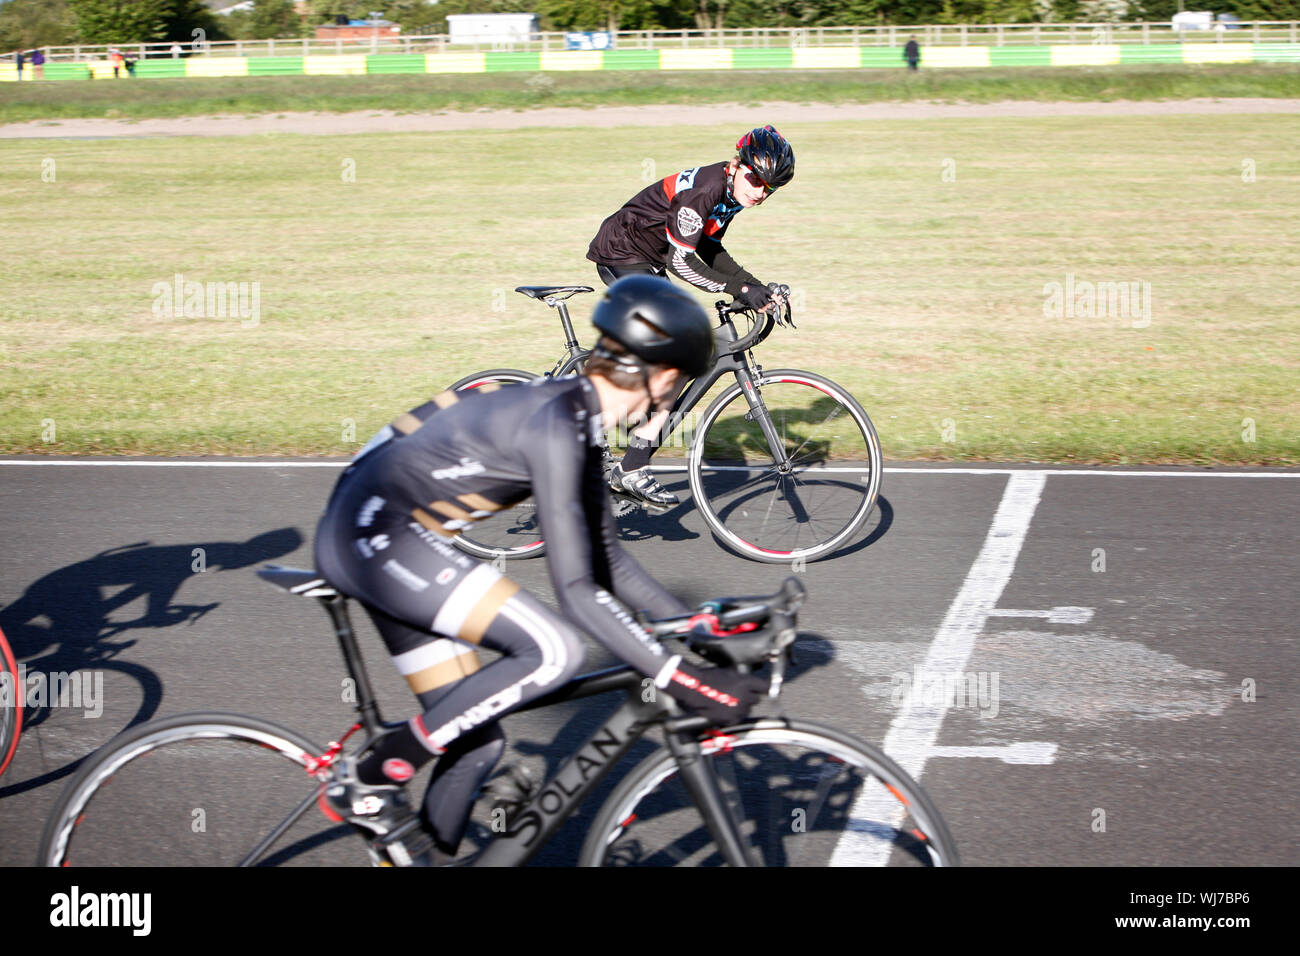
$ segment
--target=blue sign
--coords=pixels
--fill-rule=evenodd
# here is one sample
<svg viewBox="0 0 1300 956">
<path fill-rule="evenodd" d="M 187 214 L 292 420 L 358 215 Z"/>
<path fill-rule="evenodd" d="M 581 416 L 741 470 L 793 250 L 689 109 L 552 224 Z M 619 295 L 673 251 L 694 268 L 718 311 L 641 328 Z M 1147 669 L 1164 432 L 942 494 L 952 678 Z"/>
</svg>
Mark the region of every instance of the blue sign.
<svg viewBox="0 0 1300 956">
<path fill-rule="evenodd" d="M 608 32 L 570 32 L 565 34 L 566 40 L 566 49 L 575 50 L 601 50 L 613 48 L 613 35 Z"/>
</svg>

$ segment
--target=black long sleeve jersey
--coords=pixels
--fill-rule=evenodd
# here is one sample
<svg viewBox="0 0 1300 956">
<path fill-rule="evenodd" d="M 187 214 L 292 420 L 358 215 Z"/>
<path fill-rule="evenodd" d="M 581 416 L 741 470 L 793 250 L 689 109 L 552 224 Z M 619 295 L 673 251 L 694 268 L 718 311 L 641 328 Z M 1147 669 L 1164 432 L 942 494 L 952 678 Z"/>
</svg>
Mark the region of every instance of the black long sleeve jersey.
<svg viewBox="0 0 1300 956">
<path fill-rule="evenodd" d="M 739 266 L 723 248 L 720 241 L 733 217 L 744 208 L 731 195 L 727 161 L 686 170 L 669 176 L 641 190 L 603 223 L 589 247 L 587 259 L 605 265 L 655 264 L 665 266 L 688 283 L 710 292 L 729 292 L 733 295 L 741 284 L 760 284 Z"/>
<path fill-rule="evenodd" d="M 641 673 L 663 682 L 677 660 L 631 618 L 628 607 L 659 617 L 688 613 L 689 609 L 665 589 L 620 547 L 602 469 L 603 428 L 598 397 L 588 377 L 579 376 L 557 380 L 543 379 L 490 391 L 446 392 L 398 418 L 371 441 L 347 470 L 388 508 L 406 510 L 422 527 L 451 538 L 473 523 L 532 496 L 547 548 L 550 577 L 564 615 Z"/>
</svg>

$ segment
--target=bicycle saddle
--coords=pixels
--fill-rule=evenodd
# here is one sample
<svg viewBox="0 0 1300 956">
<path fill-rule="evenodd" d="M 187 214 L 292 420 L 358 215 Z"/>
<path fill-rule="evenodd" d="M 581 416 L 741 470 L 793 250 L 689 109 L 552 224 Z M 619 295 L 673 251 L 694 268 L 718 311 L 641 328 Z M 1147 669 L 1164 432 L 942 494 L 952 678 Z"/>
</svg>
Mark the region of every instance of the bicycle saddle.
<svg viewBox="0 0 1300 956">
<path fill-rule="evenodd" d="M 568 285 L 570 286 L 516 286 L 515 291 L 535 299 L 566 298 L 578 293 L 594 291 L 593 287 Z"/>
</svg>

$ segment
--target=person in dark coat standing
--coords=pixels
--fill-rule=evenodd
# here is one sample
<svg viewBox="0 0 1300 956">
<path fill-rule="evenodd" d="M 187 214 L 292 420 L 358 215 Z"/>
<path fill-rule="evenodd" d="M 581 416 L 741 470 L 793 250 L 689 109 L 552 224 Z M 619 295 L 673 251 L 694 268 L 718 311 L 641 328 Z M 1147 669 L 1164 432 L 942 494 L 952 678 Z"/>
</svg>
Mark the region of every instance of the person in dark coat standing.
<svg viewBox="0 0 1300 956">
<path fill-rule="evenodd" d="M 21 51 L 16 51 L 15 56 L 17 71 L 17 75 L 18 81 L 21 81 L 25 62 L 25 52 Z"/>
<path fill-rule="evenodd" d="M 911 36 L 904 48 L 903 54 L 910 70 L 917 71 L 920 58 L 920 49 L 915 36 Z"/>
</svg>

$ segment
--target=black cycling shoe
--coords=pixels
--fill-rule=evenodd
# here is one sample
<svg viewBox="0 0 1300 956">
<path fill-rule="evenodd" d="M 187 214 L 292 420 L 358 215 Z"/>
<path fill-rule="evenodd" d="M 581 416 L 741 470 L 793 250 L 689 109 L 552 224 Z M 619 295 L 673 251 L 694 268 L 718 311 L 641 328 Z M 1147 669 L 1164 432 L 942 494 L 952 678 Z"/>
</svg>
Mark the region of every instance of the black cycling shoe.
<svg viewBox="0 0 1300 956">
<path fill-rule="evenodd" d="M 656 479 L 648 466 L 629 472 L 624 472 L 622 463 L 614 464 L 609 474 L 609 485 L 615 493 L 632 498 L 646 506 L 651 513 L 661 513 L 680 503 L 678 496 L 664 488 Z"/>
</svg>

